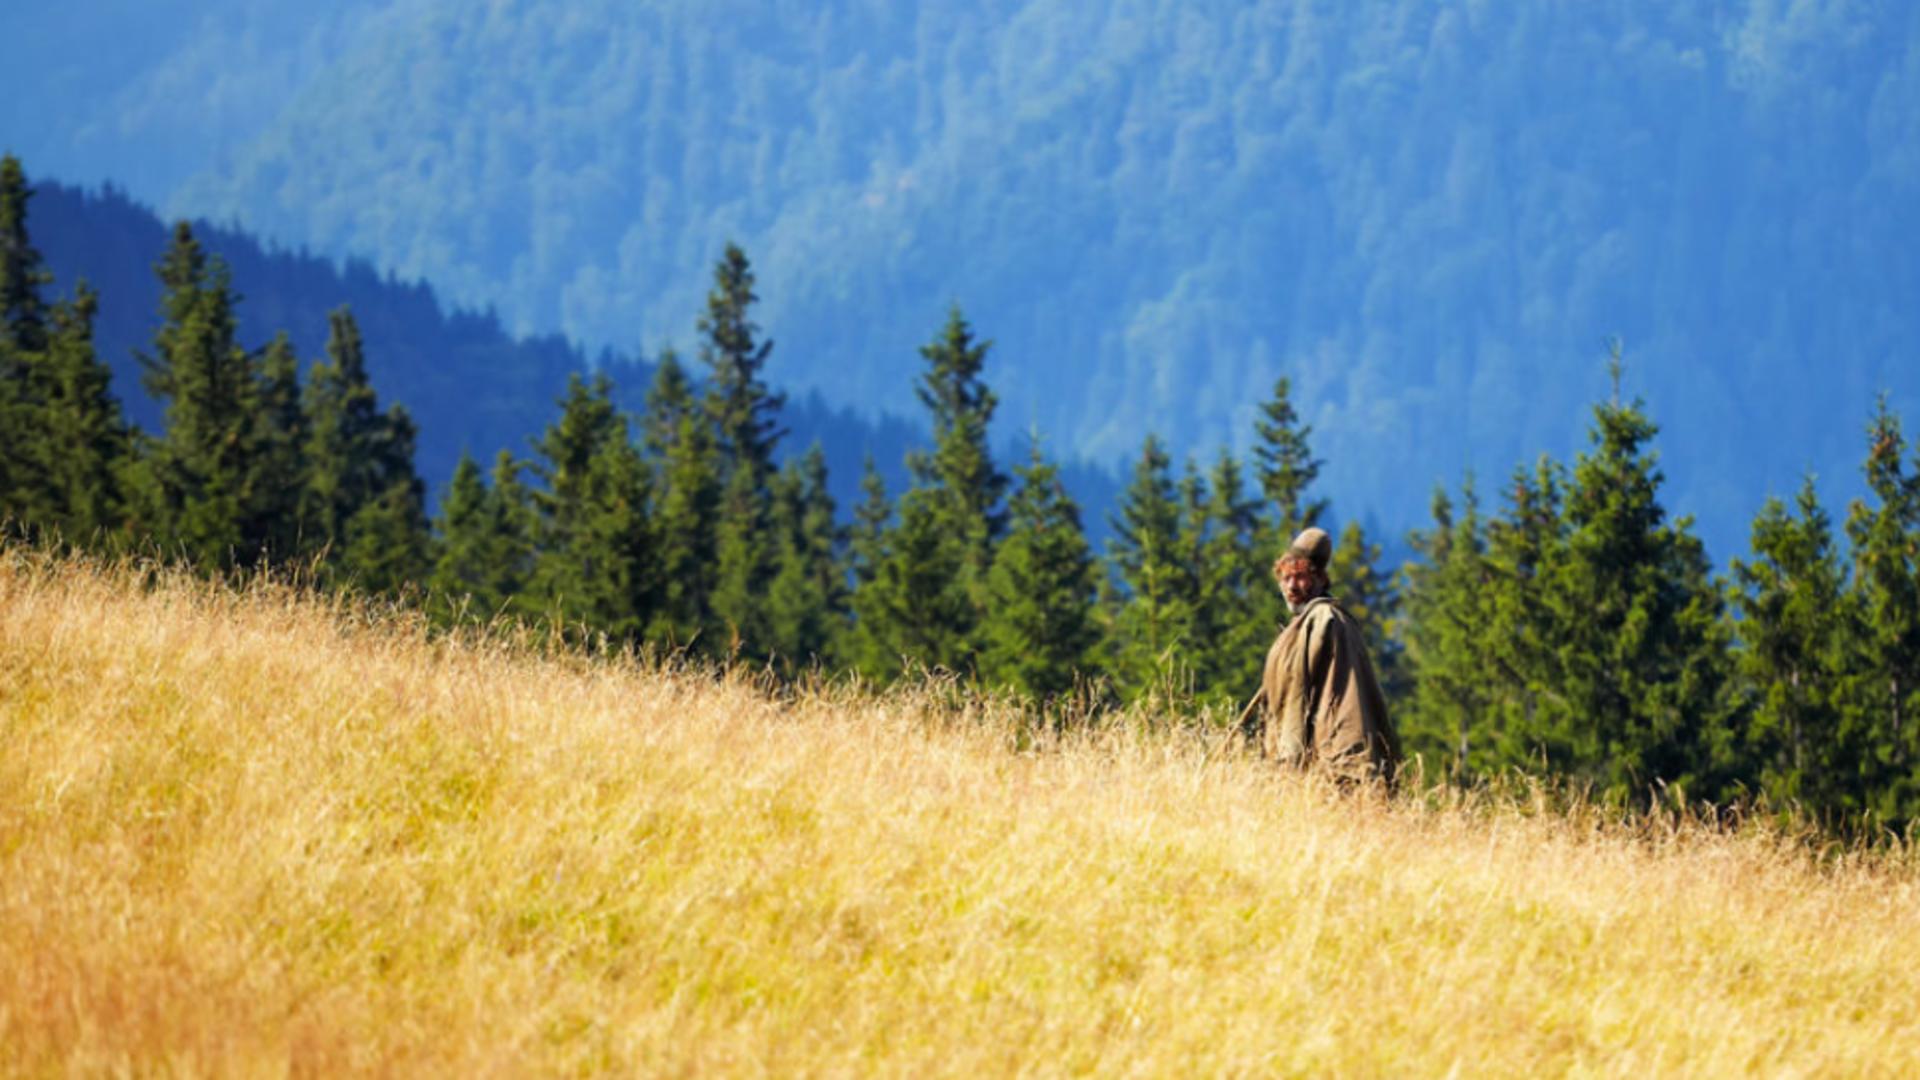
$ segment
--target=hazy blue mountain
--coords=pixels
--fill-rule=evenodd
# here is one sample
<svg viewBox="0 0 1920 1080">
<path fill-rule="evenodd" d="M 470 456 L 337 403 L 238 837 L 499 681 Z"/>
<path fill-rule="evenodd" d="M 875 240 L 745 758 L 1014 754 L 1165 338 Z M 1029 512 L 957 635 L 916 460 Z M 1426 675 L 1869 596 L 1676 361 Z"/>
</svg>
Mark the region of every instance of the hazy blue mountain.
<svg viewBox="0 0 1920 1080">
<path fill-rule="evenodd" d="M 448 481 L 462 451 L 488 464 L 501 447 L 529 457 L 530 439 L 558 417 L 557 401 L 570 374 L 590 370 L 582 351 L 558 335 L 517 338 L 503 330 L 494 314 L 445 309 L 429 286 L 379 274 L 363 261 L 338 265 L 310 254 L 272 250 L 241 231 L 201 223 L 196 231 L 206 249 L 229 264 L 237 294 L 240 340 L 255 349 L 286 330 L 306 366 L 323 357 L 329 310 L 349 306 L 366 342 L 369 374 L 383 401 L 405 405 L 420 427 L 416 468 L 435 490 Z M 113 388 L 131 419 L 152 432 L 164 423 L 158 403 L 143 392 L 137 355 L 152 352 L 161 292 L 152 268 L 167 244 L 169 227 L 115 189 L 93 193 L 45 182 L 36 187 L 29 218 L 33 239 L 57 278 L 48 295 L 68 295 L 82 276 L 102 295 L 95 347 L 114 372 Z M 788 431 L 780 446 L 782 456 L 796 455 L 818 441 L 828 457 L 831 491 L 846 514 L 857 500 L 862 461 L 871 454 L 897 492 L 906 483 L 905 454 L 928 443 L 921 426 L 890 419 L 874 421 L 810 394 L 790 402 L 782 416 Z M 602 352 L 595 365 L 613 375 L 618 403 L 638 412 L 654 372 L 651 362 Z M 1104 508 L 1116 485 L 1104 473 L 1072 464 L 1065 472 L 1081 496 Z"/>
<path fill-rule="evenodd" d="M 990 338 L 1009 431 L 1037 425 L 1058 445 L 1115 461 L 1152 429 L 1193 450 L 1250 438 L 1253 411 L 1280 373 L 1292 375 L 1337 505 L 1401 527 L 1419 520 L 1431 485 L 1474 467 L 1490 488 L 1517 462 L 1581 445 L 1588 403 L 1605 392 L 1604 339 L 1625 339 L 1629 383 L 1662 423 L 1670 506 L 1699 513 L 1717 558 L 1738 548 L 1760 498 L 1817 469 L 1830 499 L 1855 491 L 1864 417 L 1882 388 L 1907 415 L 1920 414 L 1920 7 L 1897 0 L 1725 0 L 1712 4 L 1279 0 L 1000 0 L 926 3 L 567 0 L 357 2 L 310 14 L 293 4 L 152 0 L 0 14 L 12 62 L 0 75 L 0 138 L 56 176 L 124 175 L 137 194 L 335 256 L 358 255 L 470 306 L 492 305 L 513 333 L 561 332 L 591 350 L 685 344 L 713 252 L 732 237 L 755 258 L 780 381 L 845 405 L 908 412 L 915 354 L 955 299 Z M 151 40 L 94 48 L 116 19 L 136 22 Z"/>
</svg>

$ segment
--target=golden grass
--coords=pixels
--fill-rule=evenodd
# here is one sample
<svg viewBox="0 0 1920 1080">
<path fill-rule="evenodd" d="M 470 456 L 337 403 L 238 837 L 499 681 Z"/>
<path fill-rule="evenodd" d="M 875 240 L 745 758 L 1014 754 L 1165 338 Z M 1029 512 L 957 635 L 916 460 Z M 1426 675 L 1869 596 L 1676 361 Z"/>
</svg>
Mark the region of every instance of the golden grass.
<svg viewBox="0 0 1920 1080">
<path fill-rule="evenodd" d="M 1006 704 L 939 705 L 939 692 L 766 694 L 745 681 L 483 642 L 435 642 L 404 618 L 378 618 L 262 585 L 237 594 L 180 579 L 0 553 L 0 1071 L 164 1073 L 1131 1074 L 1920 1074 L 1920 873 L 1905 850 L 1819 859 L 1791 837 L 1534 812 L 1523 805 L 1429 806 L 1339 799 L 1237 758 L 1204 762 L 1201 741 L 1178 731 L 1112 730 L 1016 750 L 1018 721 Z"/>
</svg>

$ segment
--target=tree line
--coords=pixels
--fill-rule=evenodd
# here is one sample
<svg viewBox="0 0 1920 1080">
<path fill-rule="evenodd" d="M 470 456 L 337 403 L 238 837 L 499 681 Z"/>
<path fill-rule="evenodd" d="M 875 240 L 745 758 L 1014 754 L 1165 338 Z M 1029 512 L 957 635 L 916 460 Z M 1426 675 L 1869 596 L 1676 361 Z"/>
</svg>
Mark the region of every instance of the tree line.
<svg viewBox="0 0 1920 1080">
<path fill-rule="evenodd" d="M 164 292 L 142 383 L 163 406 L 164 429 L 150 435 L 125 422 L 90 334 L 98 298 L 83 281 L 58 301 L 26 228 L 28 188 L 17 159 L 0 160 L 0 506 L 13 534 L 101 550 L 154 550 L 214 573 L 282 565 L 309 567 L 322 584 L 414 599 L 446 626 L 512 617 L 595 640 L 764 666 L 790 679 L 817 667 L 887 683 L 919 667 L 1026 694 L 1050 718 L 1142 701 L 1159 712 L 1236 703 L 1252 691 L 1268 644 L 1287 616 L 1267 568 L 1293 532 L 1332 520 L 1314 486 L 1320 465 L 1282 377 L 1263 406 L 1251 455 L 1177 464 L 1155 436 L 1146 435 L 1102 555 L 1088 544 L 1078 508 L 1038 437 L 1010 472 L 991 455 L 987 435 L 997 401 L 984 376 L 989 348 L 957 307 L 923 348 L 915 389 L 930 418 L 931 445 L 909 456 L 906 490 L 891 494 L 870 459 L 850 515 L 834 505 L 820 448 L 781 457 L 783 396 L 763 379 L 771 346 L 752 319 L 756 281 L 746 254 L 730 244 L 712 271 L 693 369 L 666 351 L 637 414 L 619 409 L 608 377 L 573 377 L 528 457 L 502 448 L 488 465 L 462 457 L 432 518 L 412 459 L 416 427 L 399 405 L 382 406 L 366 375 L 366 346 L 348 309 L 332 313 L 324 356 L 302 370 L 284 332 L 255 349 L 236 341 L 234 283 L 182 222 L 155 267 Z M 1547 458 L 1514 473 L 1495 512 L 1484 514 L 1474 482 L 1438 494 L 1407 565 L 1387 573 L 1376 541 L 1351 520 L 1339 532 L 1332 575 L 1336 596 L 1363 624 L 1406 742 L 1435 776 L 1469 784 L 1513 772 L 1568 778 L 1619 801 L 1762 799 L 1846 827 L 1902 828 L 1920 812 L 1920 458 L 1883 404 L 1871 423 L 1867 470 L 1874 501 L 1848 508 L 1844 553 L 1809 480 L 1792 507 L 1771 499 L 1755 519 L 1751 555 L 1717 577 L 1687 518 L 1670 519 L 1660 503 L 1654 426 L 1638 403 L 1621 400 L 1617 352 L 1614 397 L 1595 406 L 1590 448 L 1570 466 Z"/>
</svg>

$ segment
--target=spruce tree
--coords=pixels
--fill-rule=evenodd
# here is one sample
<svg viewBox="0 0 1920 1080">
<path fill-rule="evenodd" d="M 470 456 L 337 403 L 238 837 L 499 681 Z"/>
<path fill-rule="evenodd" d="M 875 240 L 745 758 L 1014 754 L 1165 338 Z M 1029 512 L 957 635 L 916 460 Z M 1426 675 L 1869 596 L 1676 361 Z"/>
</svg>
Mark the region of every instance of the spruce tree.
<svg viewBox="0 0 1920 1080">
<path fill-rule="evenodd" d="M 1504 679 L 1489 659 L 1487 603 L 1492 577 L 1474 484 L 1470 476 L 1463 486 L 1458 512 L 1444 490 L 1436 490 L 1432 504 L 1432 526 L 1413 535 L 1414 558 L 1403 574 L 1406 653 L 1410 691 L 1395 703 L 1394 721 L 1409 754 L 1428 760 L 1429 775 L 1461 782 L 1493 770 L 1497 764 L 1485 734 L 1498 696 L 1492 690 Z"/>
<path fill-rule="evenodd" d="M 965 567 L 971 584 L 978 585 L 992 559 L 993 547 L 1005 528 L 1006 516 L 999 506 L 1008 482 L 993 462 L 988 446 L 988 428 L 998 400 L 981 377 L 991 342 L 977 340 L 960 309 L 955 306 L 935 341 L 919 349 L 926 365 L 916 385 L 916 395 L 929 411 L 934 442 L 933 454 L 919 459 L 915 472 L 918 483 L 937 492 L 941 518 L 966 544 Z"/>
<path fill-rule="evenodd" d="M 1259 503 L 1247 497 L 1239 461 L 1223 450 L 1208 477 L 1204 532 L 1197 551 L 1195 643 L 1191 653 L 1202 698 L 1236 703 L 1247 699 L 1258 685 L 1267 651 L 1280 624 L 1279 611 L 1282 605 L 1268 569 L 1272 556 L 1259 547 L 1264 537 Z"/>
<path fill-rule="evenodd" d="M 648 395 L 643 427 L 646 444 L 654 462 L 658 506 L 655 521 L 660 572 L 658 604 L 648 627 L 648 637 L 671 648 L 697 647 L 715 653 L 726 644 L 713 610 L 718 522 L 721 506 L 721 466 L 709 418 L 698 408 L 676 359 L 670 353 L 663 356 Z"/>
<path fill-rule="evenodd" d="M 306 474 L 300 513 L 300 528 L 310 546 L 331 547 L 334 558 L 345 545 L 346 522 L 381 493 L 388 479 L 378 472 L 383 446 L 391 439 L 366 370 L 364 347 L 358 327 L 349 310 L 343 307 L 330 312 L 326 362 L 315 363 L 309 375 L 303 420 Z"/>
<path fill-rule="evenodd" d="M 1094 675 L 1101 631 L 1096 620 L 1097 566 L 1082 531 L 1079 510 L 1060 481 L 1057 469 L 1043 458 L 1036 438 L 1027 465 L 1016 470 L 1021 481 L 1010 502 L 1010 531 L 997 551 L 988 579 L 988 613 L 983 630 L 982 676 L 988 681 L 1012 687 L 1040 701 L 1071 691 L 1077 679 Z"/>
<path fill-rule="evenodd" d="M 45 394 L 41 406 L 39 442 L 52 515 L 47 522 L 70 543 L 107 546 L 118 541 L 115 534 L 124 520 L 124 478 L 130 451 L 130 431 L 110 390 L 111 371 L 95 355 L 93 329 L 99 298 L 83 281 L 77 284 L 73 301 L 57 304 L 52 311 L 52 333 L 44 356 Z"/>
<path fill-rule="evenodd" d="M 18 157 L 10 154 L 0 157 L 0 352 L 17 355 L 43 352 L 48 343 L 49 312 L 40 289 L 52 281 L 52 276 L 44 267 L 41 253 L 33 246 L 28 229 L 28 203 L 33 195 Z"/>
<path fill-rule="evenodd" d="M 907 464 L 914 483 L 900 501 L 897 523 L 885 540 L 886 560 L 863 591 L 869 595 L 858 608 L 869 675 L 886 678 L 900 661 L 962 673 L 977 673 L 982 640 L 980 630 L 987 602 L 986 575 L 1006 520 L 1000 505 L 1007 480 L 995 466 L 987 446 L 987 432 L 997 400 L 981 376 L 989 344 L 977 340 L 960 310 L 953 308 L 936 339 L 919 350 L 925 363 L 915 391 L 928 411 L 934 444 L 931 452 L 910 454 Z"/>
<path fill-rule="evenodd" d="M 1869 427 L 1869 454 L 1864 468 L 1873 503 L 1855 500 L 1846 523 L 1853 555 L 1852 603 L 1861 621 L 1845 690 L 1847 741 L 1865 751 L 1860 757 L 1862 795 L 1871 820 L 1896 830 L 1920 818 L 1920 553 L 1916 553 L 1916 537 L 1920 537 L 1920 470 L 1908 470 L 1901 424 L 1882 396 Z"/>
<path fill-rule="evenodd" d="M 861 483 L 862 499 L 855 509 L 848 535 L 848 556 L 853 588 L 848 602 L 854 619 L 842 629 L 842 641 L 836 649 L 837 657 L 866 677 L 884 683 L 898 674 L 900 661 L 887 632 L 888 612 L 892 606 L 883 572 L 890 559 L 890 541 L 893 507 L 881 476 L 870 454 L 864 459 Z"/>
<path fill-rule="evenodd" d="M 1657 430 L 1637 404 L 1623 404 L 1616 398 L 1595 408 L 1594 450 L 1579 456 L 1566 497 L 1566 556 L 1548 583 L 1544 598 L 1563 641 L 1555 655 L 1551 721 L 1573 753 L 1568 770 L 1615 797 L 1649 799 L 1669 787 L 1692 797 L 1718 798 L 1729 779 L 1728 629 L 1724 621 L 1721 594 L 1687 517 L 1668 524 L 1657 496 L 1662 477 L 1648 445 Z"/>
<path fill-rule="evenodd" d="M 695 398 L 691 384 L 675 352 L 670 349 L 663 352 L 657 364 L 653 381 L 647 390 L 644 413 L 641 422 L 643 448 L 650 459 L 658 465 L 666 460 L 679 440 L 682 424 L 688 417 L 700 415 L 700 404 Z"/>
<path fill-rule="evenodd" d="M 658 569 L 649 511 L 652 478 L 632 441 L 628 421 L 613 405 L 610 382 L 603 373 L 588 381 L 573 375 L 561 403 L 561 415 L 536 444 L 541 459 L 533 466 L 546 487 L 534 495 L 540 518 L 540 547 L 530 591 L 535 608 L 566 626 L 618 640 L 636 640 L 653 616 L 658 594 Z"/>
<path fill-rule="evenodd" d="M 1403 645 L 1398 632 L 1400 597 L 1391 574 L 1381 568 L 1381 546 L 1371 540 L 1358 520 L 1346 521 L 1334 546 L 1329 572 L 1331 593 L 1359 625 L 1379 681 L 1390 705 L 1397 704 L 1407 691 L 1407 675 L 1403 661 Z"/>
<path fill-rule="evenodd" d="M 48 455 L 44 440 L 44 386 L 40 371 L 48 344 L 48 313 L 40 288 L 52 281 L 26 227 L 31 191 L 18 158 L 8 155 L 0 159 L 0 430 L 7 432 L 7 445 L 0 449 L 0 524 L 31 525 L 52 515 L 50 480 L 42 471 Z"/>
<path fill-rule="evenodd" d="M 387 595 L 401 595 L 426 583 L 435 558 L 424 503 L 424 485 L 410 470 L 390 483 L 370 502 L 359 508 L 346 524 L 347 543 L 337 568 L 341 577 L 365 591 Z M 405 460 L 411 462 L 414 430 L 403 412 L 394 417 L 396 437 L 403 441 Z"/>
<path fill-rule="evenodd" d="M 434 568 L 428 582 L 433 612 L 444 622 L 455 621 L 457 615 L 482 622 L 499 611 L 504 598 L 491 589 L 498 560 L 489 495 L 483 473 L 470 454 L 463 452 L 446 489 L 434 528 L 439 540 Z"/>
<path fill-rule="evenodd" d="M 260 433 L 259 431 L 258 496 L 252 503 L 253 520 L 248 525 L 249 534 L 263 538 L 269 557 L 279 560 L 295 559 L 306 551 L 301 530 L 301 509 L 307 482 L 305 463 L 306 419 L 299 380 L 297 355 L 284 331 L 271 341 L 258 359 Z"/>
<path fill-rule="evenodd" d="M 424 489 L 412 463 L 417 430 L 406 411 L 396 404 L 381 412 L 368 375 L 363 340 L 350 311 L 344 307 L 329 313 L 328 361 L 313 366 L 304 398 L 304 487 L 298 527 L 305 543 L 328 551 L 329 572 L 337 579 L 371 590 L 391 593 L 409 582 L 423 583 L 432 563 L 424 506 Z"/>
<path fill-rule="evenodd" d="M 1835 823 L 1866 810 L 1860 765 L 1871 759 L 1871 749 L 1842 723 L 1842 686 L 1850 653 L 1862 634 L 1846 591 L 1845 574 L 1833 545 L 1831 523 L 1808 476 L 1797 495 L 1792 515 L 1778 498 L 1769 498 L 1751 526 L 1751 561 L 1733 560 L 1733 598 L 1739 613 L 1737 669 L 1750 698 L 1740 751 L 1755 785 L 1777 805 L 1796 804 Z"/>
<path fill-rule="evenodd" d="M 1113 524 L 1115 534 L 1108 551 L 1118 580 L 1120 608 L 1114 622 L 1113 674 L 1119 689 L 1129 699 L 1149 698 L 1160 701 L 1185 693 L 1191 683 L 1191 667 L 1186 658 L 1196 592 L 1183 548 L 1180 494 L 1171 476 L 1171 461 L 1156 437 L 1149 434 Z"/>
<path fill-rule="evenodd" d="M 1269 510 L 1272 534 L 1283 544 L 1302 529 L 1318 524 L 1327 507 L 1326 500 L 1307 497 L 1323 462 L 1313 457 L 1308 440 L 1312 427 L 1302 424 L 1291 400 L 1290 380 L 1283 376 L 1277 380 L 1271 400 L 1261 406 L 1261 417 L 1256 423 L 1257 440 L 1254 452 L 1256 476 Z"/>
<path fill-rule="evenodd" d="M 157 530 L 164 550 L 185 556 L 193 565 L 208 569 L 252 564 L 264 550 L 264 538 L 252 533 L 256 501 L 264 494 L 258 469 L 262 433 L 258 383 L 253 363 L 235 341 L 234 300 L 225 263 L 205 256 L 188 223 L 180 222 L 157 269 L 163 288 L 163 325 L 156 335 L 154 353 L 142 356 L 148 389 L 165 403 L 165 433 L 155 442 L 138 486 L 143 507 L 140 516 Z"/>
<path fill-rule="evenodd" d="M 842 542 L 832 499 L 826 488 L 827 477 L 824 453 L 816 442 L 803 457 L 783 468 L 776 482 L 776 570 L 768 599 L 771 651 L 789 673 L 830 658 L 830 650 L 846 614 L 847 587 L 838 552 Z"/>
<path fill-rule="evenodd" d="M 873 577 L 856 595 L 857 616 L 870 642 L 860 650 L 865 675 L 883 681 L 898 675 L 903 665 L 968 674 L 976 674 L 979 619 L 977 598 L 966 577 L 966 541 L 947 530 L 943 502 L 937 490 L 917 485 L 904 493 L 898 504 L 896 522 L 884 538 L 885 557 Z"/>
<path fill-rule="evenodd" d="M 714 618 L 730 635 L 729 649 L 753 659 L 765 659 L 770 632 L 765 598 L 774 572 L 775 550 L 771 519 L 775 445 L 782 434 L 776 418 L 785 398 L 769 388 L 761 376 L 773 342 L 756 342 L 757 327 L 751 320 L 754 277 L 744 252 L 730 243 L 716 268 L 706 310 L 699 322 L 702 358 L 710 372 L 706 406 L 717 437 L 721 480 L 720 514 L 715 537 L 716 575 L 711 600 Z"/>
</svg>

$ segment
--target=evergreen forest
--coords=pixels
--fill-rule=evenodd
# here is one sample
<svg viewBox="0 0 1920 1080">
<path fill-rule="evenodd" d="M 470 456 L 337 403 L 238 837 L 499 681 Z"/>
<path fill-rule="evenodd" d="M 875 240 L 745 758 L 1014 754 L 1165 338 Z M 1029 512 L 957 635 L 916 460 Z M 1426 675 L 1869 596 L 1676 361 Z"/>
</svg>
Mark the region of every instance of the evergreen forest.
<svg viewBox="0 0 1920 1080">
<path fill-rule="evenodd" d="M 793 447 L 789 404 L 765 373 L 774 343 L 755 315 L 761 299 L 747 252 L 729 243 L 711 267 L 688 356 L 663 352 L 629 398 L 607 370 L 570 372 L 533 441 L 460 454 L 431 506 L 418 464 L 421 424 L 368 375 L 382 346 L 347 305 L 333 309 L 317 355 L 283 333 L 241 333 L 244 285 L 186 221 L 146 255 L 161 298 L 139 356 L 139 390 L 116 381 L 95 335 L 102 295 L 85 281 L 55 282 L 28 228 L 33 193 L 18 159 L 0 161 L 0 508 L 14 541 L 183 560 L 209 574 L 291 570 L 318 584 L 414 605 L 443 627 L 515 622 L 596 646 L 650 648 L 700 661 L 751 665 L 782 681 L 851 672 L 877 686 L 929 672 L 1029 699 L 1037 724 L 1093 722 L 1110 715 L 1228 718 L 1249 694 L 1284 610 L 1267 567 L 1299 528 L 1336 519 L 1317 481 L 1323 466 L 1286 376 L 1274 381 L 1235 451 L 1184 457 L 1145 433 L 1098 542 L 1042 437 L 1009 456 L 991 446 L 993 342 L 956 304 L 908 360 L 928 436 L 888 469 L 868 457 L 853 500 L 838 497 L 821 447 Z M 1475 785 L 1518 774 L 1569 783 L 1624 804 L 1735 804 L 1801 814 L 1842 831 L 1905 830 L 1920 818 L 1920 449 L 1886 400 L 1861 402 L 1866 495 L 1830 512 L 1812 486 L 1757 509 L 1747 550 L 1718 570 L 1689 519 L 1664 508 L 1655 421 L 1631 391 L 1632 371 L 1617 345 L 1609 359 L 1612 391 L 1590 407 L 1585 447 L 1569 461 L 1542 456 L 1491 484 L 1471 475 L 1440 491 L 1397 568 L 1356 516 L 1339 522 L 1332 573 L 1336 597 L 1363 625 L 1403 740 L 1431 781 Z M 158 422 L 131 421 L 138 392 Z"/>
</svg>

